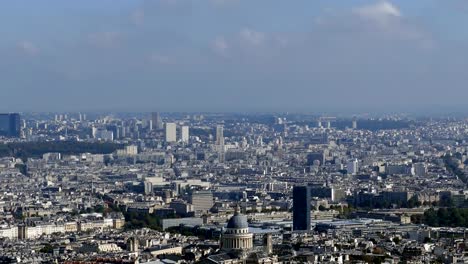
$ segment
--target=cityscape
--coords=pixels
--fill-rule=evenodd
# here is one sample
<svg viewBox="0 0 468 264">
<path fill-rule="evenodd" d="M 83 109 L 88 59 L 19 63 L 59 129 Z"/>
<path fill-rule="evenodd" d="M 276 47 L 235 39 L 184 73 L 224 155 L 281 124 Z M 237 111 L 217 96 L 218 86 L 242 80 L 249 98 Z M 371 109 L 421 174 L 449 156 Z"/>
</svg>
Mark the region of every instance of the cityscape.
<svg viewBox="0 0 468 264">
<path fill-rule="evenodd" d="M 130 114 L 70 113 L 14 113 L 0 114 L 0 130 L 2 143 L 0 147 L 1 213 L 0 237 L 2 242 L 0 253 L 2 263 L 354 263 L 464 263 L 468 260 L 465 247 L 468 224 L 467 149 L 468 124 L 465 118 L 415 118 L 405 115 L 389 115 L 375 118 L 368 115 L 344 116 L 280 113 L 249 114 L 209 113 L 153 113 Z"/>
<path fill-rule="evenodd" d="M 17 0 L 0 1 L 0 264 L 300 264 L 453 264 L 468 263 L 468 59 L 468 0 L 116 0 Z"/>
</svg>

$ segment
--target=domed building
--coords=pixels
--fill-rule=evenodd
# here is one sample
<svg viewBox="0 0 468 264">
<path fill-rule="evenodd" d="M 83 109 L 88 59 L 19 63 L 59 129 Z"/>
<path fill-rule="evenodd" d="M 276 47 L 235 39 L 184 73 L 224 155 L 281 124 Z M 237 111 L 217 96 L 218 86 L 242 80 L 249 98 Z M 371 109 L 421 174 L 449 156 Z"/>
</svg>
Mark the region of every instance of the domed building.
<svg viewBox="0 0 468 264">
<path fill-rule="evenodd" d="M 226 251 L 237 250 L 249 250 L 253 248 L 253 234 L 249 232 L 248 222 L 246 216 L 240 214 L 238 208 L 236 208 L 235 214 L 231 217 L 222 235 L 221 240 L 221 249 Z"/>
<path fill-rule="evenodd" d="M 248 264 L 253 263 L 272 264 L 279 263 L 277 256 L 272 254 L 272 236 L 267 234 L 264 240 L 264 245 L 260 246 L 254 246 L 253 241 L 253 234 L 249 232 L 249 228 L 247 220 L 247 217 L 239 213 L 239 207 L 237 207 L 235 213 L 229 220 L 225 228 L 224 229 L 220 239 L 220 250 L 215 254 L 208 256 L 203 263 L 226 264 Z"/>
</svg>

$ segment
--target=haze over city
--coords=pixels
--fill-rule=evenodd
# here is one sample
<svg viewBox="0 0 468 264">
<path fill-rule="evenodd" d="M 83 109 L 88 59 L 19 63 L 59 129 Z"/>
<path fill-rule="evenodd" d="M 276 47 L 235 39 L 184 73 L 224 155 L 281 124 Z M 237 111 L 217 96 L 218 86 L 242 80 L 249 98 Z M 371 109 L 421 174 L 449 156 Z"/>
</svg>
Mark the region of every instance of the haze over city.
<svg viewBox="0 0 468 264">
<path fill-rule="evenodd" d="M 468 59 L 468 0 L 70 0 L 16 0 L 0 2 L 0 221 L 0 264 L 52 264 L 327 264 L 468 263 Z"/>
<path fill-rule="evenodd" d="M 464 27 L 467 23 L 468 3 L 460 0 L 446 1 L 435 0 L 415 1 L 338 1 L 320 0 L 316 1 L 177 0 L 134 1 L 112 0 L 93 1 L 89 0 L 71 1 L 52 0 L 38 1 L 20 1 L 3 2 L 0 11 L 1 33 L 0 50 L 1 91 L 9 97 L 0 107 L 2 111 L 180 111 L 378 111 L 442 112 L 461 111 L 468 95 L 467 52 L 468 36 Z"/>
</svg>

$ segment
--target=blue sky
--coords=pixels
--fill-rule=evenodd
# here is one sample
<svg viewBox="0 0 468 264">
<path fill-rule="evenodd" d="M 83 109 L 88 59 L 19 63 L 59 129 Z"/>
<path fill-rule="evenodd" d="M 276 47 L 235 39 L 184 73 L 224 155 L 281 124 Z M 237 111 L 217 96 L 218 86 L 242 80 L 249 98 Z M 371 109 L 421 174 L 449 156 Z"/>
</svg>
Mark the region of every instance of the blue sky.
<svg viewBox="0 0 468 264">
<path fill-rule="evenodd" d="M 468 2 L 463 0 L 372 1 L 368 0 L 292 0 L 82 0 L 78 1 L 46 0 L 39 1 L 9 0 L 0 4 L 0 90 L 8 99 L 0 103 L 0 111 L 92 111 L 96 110 L 125 111 L 346 111 L 421 111 L 427 109 L 446 111 L 463 107 L 468 96 L 467 47 Z"/>
</svg>

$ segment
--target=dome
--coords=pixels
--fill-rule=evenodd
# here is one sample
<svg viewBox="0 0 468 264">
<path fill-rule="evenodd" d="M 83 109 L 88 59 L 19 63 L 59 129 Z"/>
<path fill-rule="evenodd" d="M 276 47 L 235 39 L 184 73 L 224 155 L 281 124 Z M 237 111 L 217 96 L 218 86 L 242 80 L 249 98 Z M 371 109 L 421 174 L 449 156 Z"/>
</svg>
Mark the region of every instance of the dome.
<svg viewBox="0 0 468 264">
<path fill-rule="evenodd" d="M 248 228 L 248 226 L 247 217 L 239 214 L 240 213 L 235 213 L 234 216 L 231 217 L 229 221 L 228 220 L 227 228 L 232 229 L 243 229 Z"/>
</svg>

